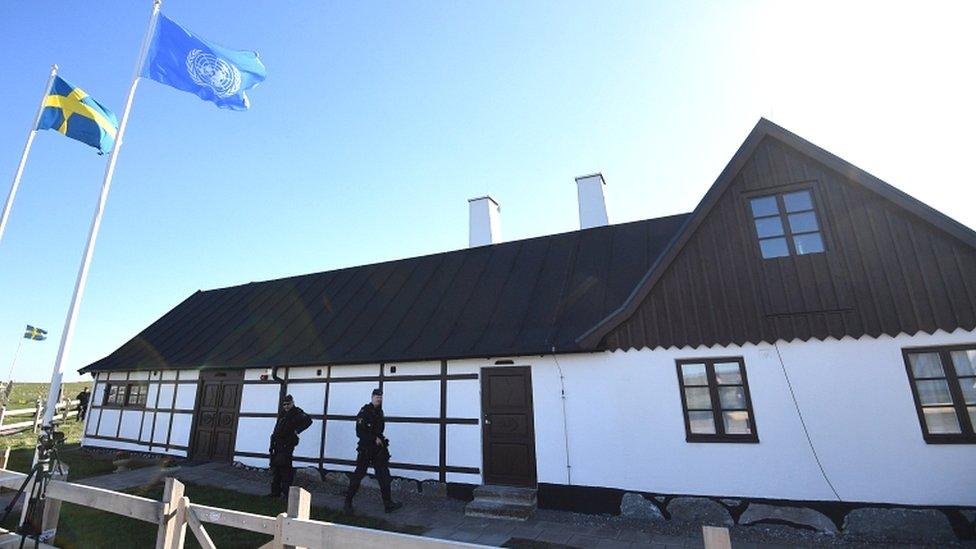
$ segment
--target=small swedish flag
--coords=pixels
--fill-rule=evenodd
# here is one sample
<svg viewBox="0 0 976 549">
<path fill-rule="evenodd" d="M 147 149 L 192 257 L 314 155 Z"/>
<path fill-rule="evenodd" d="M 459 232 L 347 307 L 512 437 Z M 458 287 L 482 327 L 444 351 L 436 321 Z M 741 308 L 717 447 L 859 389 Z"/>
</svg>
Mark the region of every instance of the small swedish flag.
<svg viewBox="0 0 976 549">
<path fill-rule="evenodd" d="M 43 101 L 44 109 L 39 121 L 37 129 L 55 129 L 65 135 L 94 147 L 102 154 L 111 150 L 114 144 L 118 123 L 116 116 L 82 90 L 70 84 L 59 76 L 55 76 L 48 94 Z"/>
<path fill-rule="evenodd" d="M 46 340 L 48 331 L 28 325 L 27 324 L 25 331 L 24 338 L 34 340 Z"/>
</svg>

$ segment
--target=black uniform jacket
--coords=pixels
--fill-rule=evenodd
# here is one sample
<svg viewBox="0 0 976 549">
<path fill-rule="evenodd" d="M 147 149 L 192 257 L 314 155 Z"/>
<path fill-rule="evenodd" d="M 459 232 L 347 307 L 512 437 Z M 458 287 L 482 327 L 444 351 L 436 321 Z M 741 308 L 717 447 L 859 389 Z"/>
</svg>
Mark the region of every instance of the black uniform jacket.
<svg viewBox="0 0 976 549">
<path fill-rule="evenodd" d="M 278 417 L 274 430 L 271 436 L 270 452 L 274 453 L 277 451 L 292 451 L 299 441 L 298 435 L 305 430 L 312 424 L 312 420 L 301 408 L 294 406 L 287 412 Z"/>
<path fill-rule="evenodd" d="M 83 391 L 76 396 L 76 399 L 79 400 L 79 406 L 83 407 L 87 406 L 90 396 L 90 392 L 85 392 Z"/>
<path fill-rule="evenodd" d="M 356 433 L 359 440 L 358 445 L 358 451 L 366 450 L 371 451 L 380 448 L 376 443 L 377 437 L 384 441 L 384 448 L 388 440 L 383 436 L 385 425 L 385 418 L 381 407 L 379 408 L 373 406 L 372 403 L 367 403 L 362 407 L 357 415 Z"/>
</svg>

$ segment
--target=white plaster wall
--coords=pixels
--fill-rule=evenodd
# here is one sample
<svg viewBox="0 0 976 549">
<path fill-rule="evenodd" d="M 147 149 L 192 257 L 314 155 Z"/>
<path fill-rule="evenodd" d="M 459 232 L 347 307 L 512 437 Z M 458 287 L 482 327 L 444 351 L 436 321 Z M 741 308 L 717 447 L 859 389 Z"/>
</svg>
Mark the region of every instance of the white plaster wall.
<svg viewBox="0 0 976 549">
<path fill-rule="evenodd" d="M 439 461 L 439 426 L 434 424 L 392 423 L 387 422 L 385 428 L 384 435 L 391 440 L 390 451 L 392 456 L 391 461 L 427 465 L 437 465 Z"/>
<path fill-rule="evenodd" d="M 263 418 L 242 417 L 238 418 L 237 437 L 235 444 L 235 451 L 240 452 L 267 453 L 269 448 L 270 440 L 270 435 L 274 428 L 275 422 L 275 418 Z"/>
<path fill-rule="evenodd" d="M 179 370 L 178 373 L 178 380 L 198 380 L 200 371 L 196 370 Z"/>
<path fill-rule="evenodd" d="M 121 420 L 121 424 L 118 437 L 139 440 L 139 434 L 142 421 L 143 412 L 140 410 L 123 410 Z"/>
<path fill-rule="evenodd" d="M 253 467 L 267 468 L 269 465 L 268 458 L 256 458 L 247 456 L 235 455 L 234 457 L 234 461 L 239 462 L 245 465 Z"/>
<path fill-rule="evenodd" d="M 95 431 L 97 425 L 98 425 L 101 409 L 91 409 L 85 420 L 86 422 L 85 434 L 97 434 Z"/>
<path fill-rule="evenodd" d="M 176 386 L 173 384 L 160 384 L 159 387 L 158 407 L 161 408 L 171 409 Z"/>
<path fill-rule="evenodd" d="M 171 417 L 170 413 L 160 412 L 156 414 L 154 433 L 152 439 L 153 443 L 160 444 L 166 444 L 167 435 L 169 428 Z"/>
<path fill-rule="evenodd" d="M 318 459 L 320 454 L 322 421 L 320 420 L 313 420 L 312 424 L 304 431 L 299 436 L 299 443 L 295 450 L 294 455 L 298 457 L 305 457 Z M 266 439 L 270 439 L 271 429 L 264 433 Z"/>
<path fill-rule="evenodd" d="M 153 422 L 153 412 L 148 412 L 143 415 L 142 421 L 142 430 L 139 439 L 140 440 L 148 443 L 151 439 Z"/>
<path fill-rule="evenodd" d="M 118 409 L 103 409 L 100 420 L 97 424 L 97 436 L 106 436 L 115 437 L 117 432 L 120 418 L 120 414 Z"/>
<path fill-rule="evenodd" d="M 276 412 L 277 408 L 279 389 L 279 385 L 275 384 L 246 384 L 242 386 L 241 408 L 240 412 L 251 413 L 272 413 Z"/>
<path fill-rule="evenodd" d="M 174 413 L 172 416 L 172 428 L 170 436 L 170 444 L 174 445 L 185 446 L 189 445 L 191 425 L 192 424 L 193 414 L 189 413 Z"/>
<path fill-rule="evenodd" d="M 399 469 L 391 468 L 390 470 L 391 476 L 407 478 L 419 480 L 438 479 L 439 477 L 438 473 L 433 472 L 404 469 Z M 372 473 L 372 469 L 370 469 L 370 473 Z"/>
<path fill-rule="evenodd" d="M 98 404 L 102 403 L 104 399 L 105 382 L 99 382 L 95 384 L 92 393 L 92 397 L 91 402 Z"/>
<path fill-rule="evenodd" d="M 161 378 L 163 380 L 176 380 L 178 372 L 177 370 L 163 370 Z"/>
<path fill-rule="evenodd" d="M 837 498 L 820 472 L 793 401 L 774 345 L 654 350 L 560 356 L 558 360 L 566 390 L 566 421 L 573 484 L 666 493 L 777 498 L 801 500 L 833 500 Z M 945 334 L 782 343 L 778 345 L 810 435 L 827 477 L 844 501 L 932 505 L 975 505 L 976 499 L 976 445 L 931 445 L 923 440 L 901 352 L 903 347 L 976 343 L 976 332 Z M 675 359 L 738 356 L 744 357 L 760 443 L 686 443 Z M 532 371 L 538 477 L 540 482 L 567 484 L 566 445 L 557 361 L 552 356 L 517 359 L 515 365 L 529 365 Z M 469 367 L 493 367 L 490 361 L 465 361 Z"/>
<path fill-rule="evenodd" d="M 332 368 L 331 377 L 355 377 L 378 376 L 380 371 L 379 364 L 366 364 L 362 365 L 356 365 L 334 366 Z"/>
<path fill-rule="evenodd" d="M 149 385 L 146 404 L 146 408 L 153 408 L 157 407 L 157 404 L 163 404 L 157 402 L 157 398 L 159 390 L 159 384 L 153 383 Z M 166 402 L 167 406 L 169 405 L 169 402 Z"/>
<path fill-rule="evenodd" d="M 296 406 L 301 407 L 307 414 L 321 414 L 323 410 L 325 395 L 325 383 L 323 379 L 323 383 L 289 383 L 287 386 L 287 393 L 293 396 Z M 274 406 L 277 406 L 277 395 L 275 395 L 275 401 Z M 273 406 L 272 411 L 276 410 Z"/>
<path fill-rule="evenodd" d="M 309 367 L 292 367 L 288 369 L 288 380 L 299 379 L 326 379 L 328 370 L 326 366 L 311 366 Z"/>
<path fill-rule="evenodd" d="M 446 441 L 447 447 L 446 458 L 448 466 L 471 467 L 476 467 L 480 469 L 482 464 L 482 450 L 480 425 L 447 425 Z"/>
<path fill-rule="evenodd" d="M 148 371 L 134 371 L 130 373 L 129 380 L 133 381 L 144 380 L 148 380 L 150 377 Z"/>
<path fill-rule="evenodd" d="M 374 382 L 341 382 L 330 384 L 329 405 L 329 414 L 350 415 L 356 415 L 364 404 L 370 402 L 372 390 L 378 385 Z M 374 373 L 378 374 L 378 368 Z"/>
<path fill-rule="evenodd" d="M 440 381 L 398 381 L 384 384 L 383 408 L 385 416 L 416 417 L 427 417 L 438 418 L 440 413 Z M 371 396 L 371 391 L 366 394 L 367 402 Z M 387 424 L 388 430 L 391 424 Z"/>
<path fill-rule="evenodd" d="M 125 380 L 126 378 L 126 372 L 110 372 L 109 375 L 108 379 L 111 380 Z"/>
<path fill-rule="evenodd" d="M 397 376 L 412 375 L 440 375 L 441 367 L 440 361 L 428 361 L 426 362 L 390 363 L 384 364 L 384 376 L 391 378 L 396 378 Z M 395 367 L 396 372 L 392 372 Z"/>
<path fill-rule="evenodd" d="M 178 409 L 190 410 L 194 409 L 197 390 L 197 384 L 185 384 L 181 383 L 177 387 L 175 407 Z"/>
<path fill-rule="evenodd" d="M 480 380 L 476 379 L 474 380 L 449 380 L 447 383 L 447 407 L 446 412 L 448 417 L 453 418 L 464 418 L 468 419 L 479 418 L 481 409 L 480 392 Z M 448 373 L 455 373 L 451 368 Z"/>
<path fill-rule="evenodd" d="M 244 377 L 245 380 L 260 380 L 262 375 L 267 375 L 269 380 L 271 379 L 271 368 L 261 368 L 259 369 L 249 369 L 245 370 Z"/>
<path fill-rule="evenodd" d="M 329 420 L 326 430 L 326 457 L 331 458 L 356 460 L 356 448 L 358 440 L 355 433 L 355 421 L 349 421 Z"/>
</svg>

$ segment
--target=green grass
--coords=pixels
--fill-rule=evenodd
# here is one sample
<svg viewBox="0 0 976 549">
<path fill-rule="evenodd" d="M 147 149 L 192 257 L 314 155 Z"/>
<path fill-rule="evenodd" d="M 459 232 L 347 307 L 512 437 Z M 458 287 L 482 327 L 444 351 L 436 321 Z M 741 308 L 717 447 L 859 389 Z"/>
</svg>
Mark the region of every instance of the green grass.
<svg viewBox="0 0 976 549">
<path fill-rule="evenodd" d="M 59 547 L 76 548 L 153 547 L 158 527 L 151 524 L 89 508 L 65 503 L 61 510 L 57 537 L 54 544 Z M 187 483 L 185 493 L 192 502 L 212 506 L 249 512 L 273 517 L 286 510 L 286 504 L 282 500 L 243 494 L 227 490 Z M 321 507 L 311 507 L 311 519 L 347 524 L 376 529 L 416 534 L 420 534 L 424 529 L 420 527 L 399 527 L 383 520 L 361 517 L 346 517 L 337 511 Z M 204 524 L 205 528 L 217 547 L 256 547 L 271 540 L 270 536 L 212 524 Z M 162 499 L 163 483 L 158 483 L 151 486 L 127 490 L 131 494 L 158 500 Z M 194 548 L 199 547 L 192 533 L 187 529 L 186 546 Z"/>
<path fill-rule="evenodd" d="M 50 383 L 21 383 L 15 382 L 7 406 L 8 410 L 34 408 L 37 397 L 46 401 Z M 29 429 L 12 435 L 0 436 L 0 447 L 9 445 L 12 449 L 25 448 L 33 449 L 36 442 L 36 435 Z M 67 422 L 60 426 L 60 430 L 65 431 L 67 443 L 79 442 L 82 434 L 82 422 L 69 418 Z M 73 399 L 85 385 L 91 390 L 92 384 L 88 382 L 63 383 L 62 390 L 62 395 Z M 31 420 L 33 416 L 23 415 L 5 418 L 4 423 L 17 423 Z"/>
</svg>

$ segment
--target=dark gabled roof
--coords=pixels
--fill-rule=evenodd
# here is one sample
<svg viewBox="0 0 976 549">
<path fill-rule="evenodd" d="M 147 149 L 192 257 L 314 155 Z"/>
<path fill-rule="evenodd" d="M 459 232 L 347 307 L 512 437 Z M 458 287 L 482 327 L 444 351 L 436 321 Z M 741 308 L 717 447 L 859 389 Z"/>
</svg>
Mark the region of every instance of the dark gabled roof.
<svg viewBox="0 0 976 549">
<path fill-rule="evenodd" d="M 581 348 L 597 348 L 607 334 L 632 316 L 688 242 L 764 139 L 770 137 L 779 141 L 846 177 L 851 181 L 877 194 L 972 248 L 976 248 L 976 232 L 946 215 L 848 162 L 762 117 L 688 218 L 686 225 L 647 271 L 621 306 L 576 339 Z"/>
<path fill-rule="evenodd" d="M 456 251 L 194 293 L 112 354 L 81 369 L 81 372 L 183 368 L 231 368 L 364 363 L 522 355 L 581 351 L 576 338 L 618 308 L 684 225 L 690 214 L 608 226 Z"/>
</svg>

